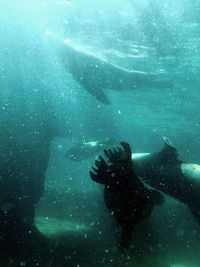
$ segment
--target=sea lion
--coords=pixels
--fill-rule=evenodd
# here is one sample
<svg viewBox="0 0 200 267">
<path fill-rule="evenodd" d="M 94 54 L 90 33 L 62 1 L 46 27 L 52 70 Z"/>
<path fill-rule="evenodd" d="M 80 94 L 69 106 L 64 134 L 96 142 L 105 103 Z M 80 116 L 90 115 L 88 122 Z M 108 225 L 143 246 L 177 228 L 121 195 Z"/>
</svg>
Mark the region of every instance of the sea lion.
<svg viewBox="0 0 200 267">
<path fill-rule="evenodd" d="M 48 30 L 45 34 L 53 39 L 59 47 L 61 62 L 66 70 L 71 73 L 73 77 L 77 82 L 81 84 L 84 89 L 102 103 L 107 104 L 111 103 L 107 96 L 104 92 L 104 89 L 119 90 L 119 91 L 136 89 L 157 88 L 161 89 L 166 88 L 171 88 L 173 84 L 166 75 L 166 73 L 154 73 L 146 72 L 138 70 L 129 70 L 111 62 L 101 55 L 98 55 L 90 52 L 79 45 L 78 45 L 69 39 L 63 40 L 65 39 L 60 38 L 55 34 L 49 31 Z"/>
<path fill-rule="evenodd" d="M 134 160 L 134 165 L 136 174 L 146 183 L 158 190 L 187 205 L 200 225 L 200 165 L 194 164 L 186 163 L 179 159 L 177 150 L 172 146 L 171 142 L 167 139 L 165 139 L 165 144 L 163 149 L 159 152 L 155 153 L 151 153 L 141 156 Z M 132 155 L 133 159 L 135 157 Z"/>
<path fill-rule="evenodd" d="M 156 190 L 147 188 L 141 180 L 136 174 L 134 168 L 134 162 L 132 165 L 131 154 L 131 149 L 129 144 L 121 141 L 122 148 L 104 150 L 104 152 L 108 160 L 104 160 L 100 155 L 99 159 L 95 161 L 95 166 L 90 173 L 92 180 L 98 183 L 105 185 L 104 194 L 104 198 L 105 204 L 109 211 L 114 216 L 122 230 L 121 233 L 120 246 L 123 251 L 130 247 L 132 231 L 133 233 L 135 226 L 142 222 L 150 216 L 155 205 L 163 203 L 164 199 L 163 195 Z"/>
<path fill-rule="evenodd" d="M 93 156 L 95 156 L 105 149 L 106 149 L 114 145 L 115 145 L 116 142 L 113 139 L 107 138 L 103 140 L 95 140 L 85 141 L 77 143 L 72 147 L 65 153 L 65 158 L 68 159 L 75 161 L 83 161 Z"/>
<path fill-rule="evenodd" d="M 66 61 L 66 63 L 63 62 L 65 68 L 72 74 L 73 78 L 81 84 L 84 88 L 87 91 L 96 98 L 96 99 L 105 104 L 110 104 L 110 101 L 104 92 L 104 89 L 109 89 L 122 91 L 125 90 L 129 90 L 137 88 L 139 89 L 154 88 L 168 88 L 172 87 L 172 82 L 167 79 L 165 74 L 157 73 L 153 73 L 136 70 L 132 70 L 126 69 L 118 65 L 108 61 L 108 60 L 101 56 L 96 55 L 80 49 L 80 47 L 74 45 L 68 40 L 67 42 L 63 42 L 64 44 L 63 55 Z"/>
</svg>

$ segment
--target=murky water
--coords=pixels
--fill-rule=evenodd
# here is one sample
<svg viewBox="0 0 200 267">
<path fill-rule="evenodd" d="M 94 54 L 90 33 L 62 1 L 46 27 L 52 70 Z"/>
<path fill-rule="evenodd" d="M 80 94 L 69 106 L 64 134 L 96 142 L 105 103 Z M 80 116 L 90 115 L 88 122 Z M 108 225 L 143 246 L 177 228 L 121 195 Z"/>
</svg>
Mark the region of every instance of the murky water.
<svg viewBox="0 0 200 267">
<path fill-rule="evenodd" d="M 102 1 L 65 0 L 57 1 L 21 1 L 2 0 L 0 4 L 0 160 L 0 234 L 1 262 L 2 266 L 85 266 L 187 267 L 199 267 L 200 228 L 196 220 L 185 205 L 165 195 L 165 205 L 155 207 L 151 216 L 143 223 L 138 225 L 135 229 L 130 251 L 122 255 L 119 250 L 119 227 L 106 208 L 103 199 L 103 186 L 93 182 L 88 173 L 102 149 L 110 146 L 107 142 L 105 147 L 87 152 L 82 145 L 89 142 L 94 148 L 96 140 L 112 140 L 111 146 L 124 140 L 130 143 L 134 153 L 140 153 L 160 151 L 163 146 L 163 136 L 169 137 L 178 152 L 180 160 L 198 164 L 200 141 L 199 136 L 200 122 L 199 115 L 200 23 L 199 19 L 200 5 L 197 1 L 186 0 L 170 1 L 132 0 L 116 1 L 112 0 Z M 66 152 L 75 146 L 81 160 L 71 160 L 65 156 Z M 35 225 L 48 239 L 44 241 L 29 227 Z M 25 254 L 24 243 L 28 250 Z"/>
</svg>

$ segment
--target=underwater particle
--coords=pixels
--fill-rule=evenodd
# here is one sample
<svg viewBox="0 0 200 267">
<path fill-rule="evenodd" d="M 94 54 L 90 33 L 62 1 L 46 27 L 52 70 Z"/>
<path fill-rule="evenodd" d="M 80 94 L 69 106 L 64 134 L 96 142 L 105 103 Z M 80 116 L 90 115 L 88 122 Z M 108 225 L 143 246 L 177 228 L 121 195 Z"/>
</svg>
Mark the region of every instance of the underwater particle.
<svg viewBox="0 0 200 267">
<path fill-rule="evenodd" d="M 88 235 L 86 234 L 84 234 L 84 238 L 87 239 L 88 237 Z"/>
<path fill-rule="evenodd" d="M 26 266 L 26 264 L 23 260 L 21 263 L 20 261 L 20 266 Z"/>
<path fill-rule="evenodd" d="M 103 257 L 101 261 L 101 262 L 103 265 L 105 261 L 105 257 Z"/>
<path fill-rule="evenodd" d="M 13 204 L 9 202 L 5 202 L 7 203 L 2 204 L 0 208 L 1 208 L 1 209 L 5 214 L 9 212 L 13 207 Z"/>
<path fill-rule="evenodd" d="M 8 259 L 10 264 L 13 264 L 14 262 L 15 261 L 11 258 Z"/>
<path fill-rule="evenodd" d="M 62 150 L 63 148 L 63 147 L 60 143 L 57 147 L 58 150 Z"/>
<path fill-rule="evenodd" d="M 122 111 L 118 110 L 118 114 L 121 114 L 121 112 Z"/>
</svg>

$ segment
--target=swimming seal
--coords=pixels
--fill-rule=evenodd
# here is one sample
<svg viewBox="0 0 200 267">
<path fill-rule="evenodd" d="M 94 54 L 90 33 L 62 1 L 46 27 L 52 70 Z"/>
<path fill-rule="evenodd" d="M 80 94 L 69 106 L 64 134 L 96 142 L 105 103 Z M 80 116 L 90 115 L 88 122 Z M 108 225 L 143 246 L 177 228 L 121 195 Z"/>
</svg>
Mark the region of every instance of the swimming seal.
<svg viewBox="0 0 200 267">
<path fill-rule="evenodd" d="M 130 246 L 132 233 L 134 230 L 135 226 L 142 222 L 150 216 L 155 205 L 163 203 L 164 199 L 163 195 L 156 190 L 147 188 L 137 175 L 135 174 L 134 163 L 132 165 L 131 154 L 131 149 L 129 144 L 121 141 L 122 148 L 116 148 L 113 150 L 104 150 L 107 160 L 100 156 L 98 160 L 95 161 L 95 166 L 90 173 L 92 180 L 98 183 L 105 185 L 104 194 L 104 199 L 106 207 L 115 218 L 121 228 L 120 248 L 124 251 Z"/>
<path fill-rule="evenodd" d="M 158 152 L 154 153 L 148 153 L 142 154 L 133 161 L 134 166 L 136 174 L 146 183 L 158 190 L 166 194 L 188 206 L 190 210 L 200 225 L 200 165 L 196 164 L 186 163 L 179 159 L 177 150 L 173 146 L 171 142 L 170 143 L 168 139 L 164 139 L 165 144 L 162 150 Z M 134 153 L 131 157 L 134 158 Z"/>
</svg>

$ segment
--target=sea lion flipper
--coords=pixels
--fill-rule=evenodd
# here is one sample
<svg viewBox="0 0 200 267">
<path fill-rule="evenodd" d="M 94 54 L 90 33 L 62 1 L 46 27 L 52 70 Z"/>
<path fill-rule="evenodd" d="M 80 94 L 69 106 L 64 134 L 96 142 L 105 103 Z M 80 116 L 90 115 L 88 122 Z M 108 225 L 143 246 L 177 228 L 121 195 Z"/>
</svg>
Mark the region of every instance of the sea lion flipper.
<svg viewBox="0 0 200 267">
<path fill-rule="evenodd" d="M 173 146 L 171 139 L 165 136 L 163 136 L 163 140 L 166 145 Z"/>
<path fill-rule="evenodd" d="M 95 168 L 93 167 L 90 168 L 93 169 L 89 172 L 91 179 L 96 182 L 102 184 L 106 184 L 108 179 L 110 176 L 110 170 L 108 165 L 104 159 L 100 156 L 95 162 Z"/>
<path fill-rule="evenodd" d="M 127 154 L 128 158 L 131 158 L 132 153 L 130 145 L 126 142 L 121 142 L 121 144 L 123 148 L 125 153 Z"/>
<path fill-rule="evenodd" d="M 126 252 L 130 246 L 132 237 L 132 234 L 133 228 L 131 229 L 126 229 L 122 228 L 122 230 L 120 240 L 120 248 L 122 253 Z"/>
<path fill-rule="evenodd" d="M 87 84 L 88 85 L 84 85 L 82 84 L 87 92 L 88 92 L 98 100 L 103 103 L 105 104 L 109 104 L 111 103 L 107 96 L 106 95 L 103 91 L 99 86 L 91 86 Z"/>
<path fill-rule="evenodd" d="M 169 138 L 165 137 L 163 137 L 164 142 L 165 144 L 164 143 L 164 147 L 159 154 L 159 160 L 164 162 L 167 163 L 174 163 L 179 162 L 178 157 L 179 156 L 177 151 L 175 147 L 172 144 L 171 140 Z"/>
<path fill-rule="evenodd" d="M 120 175 L 120 177 L 124 177 L 128 175 L 133 173 L 132 167 L 131 152 L 131 148 L 129 144 L 125 142 L 121 142 L 122 149 L 121 147 L 115 147 L 112 149 L 104 149 L 104 153 L 107 158 L 108 159 L 104 159 L 101 155 L 95 162 L 95 167 L 92 167 L 90 173 L 91 178 L 96 182 L 103 184 L 108 184 L 109 181 L 112 180 L 115 175 Z"/>
</svg>

